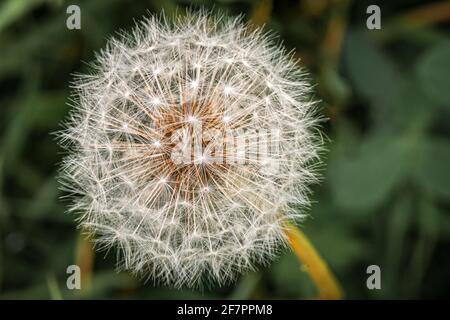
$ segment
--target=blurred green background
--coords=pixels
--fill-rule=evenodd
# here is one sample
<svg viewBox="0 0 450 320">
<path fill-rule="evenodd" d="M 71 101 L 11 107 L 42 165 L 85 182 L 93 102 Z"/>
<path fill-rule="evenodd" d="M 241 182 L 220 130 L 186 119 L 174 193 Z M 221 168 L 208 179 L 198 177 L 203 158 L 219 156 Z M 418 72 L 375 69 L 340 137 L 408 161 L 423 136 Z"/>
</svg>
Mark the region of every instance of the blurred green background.
<svg viewBox="0 0 450 320">
<path fill-rule="evenodd" d="M 50 133 L 58 130 L 60 121 L 68 114 L 67 100 L 72 73 L 87 71 L 87 64 L 105 44 L 108 37 L 121 28 L 130 29 L 135 21 L 148 12 L 159 12 L 163 9 L 169 14 L 180 8 L 205 6 L 233 15 L 243 13 L 247 19 L 278 33 L 288 49 L 295 49 L 304 66 L 310 70 L 324 115 L 330 119 L 323 127 L 329 138 L 323 182 L 314 188 L 314 203 L 302 228 L 328 263 L 344 288 L 347 298 L 450 298 L 450 2 L 418 0 L 379 1 L 285 0 L 277 1 L 223 0 L 219 1 L 197 0 L 146 1 L 110 0 L 65 1 L 60 0 L 1 0 L 0 5 L 0 299 L 58 298 L 259 298 L 294 299 L 315 297 L 315 288 L 292 253 L 287 252 L 269 267 L 243 277 L 227 287 L 201 291 L 164 289 L 115 271 L 115 253 L 94 252 L 89 243 L 80 236 L 72 217 L 65 213 L 65 203 L 61 201 L 55 176 L 62 153 Z M 80 265 L 83 272 L 83 290 L 71 291 L 66 288 L 66 267 L 72 264 Z M 381 7 L 382 30 L 366 29 L 366 7 L 376 3 Z M 373 263 L 381 267 L 382 290 L 368 290 L 366 268 Z M 66 9 L 72 3 L 81 7 L 81 30 L 68 30 Z"/>
</svg>

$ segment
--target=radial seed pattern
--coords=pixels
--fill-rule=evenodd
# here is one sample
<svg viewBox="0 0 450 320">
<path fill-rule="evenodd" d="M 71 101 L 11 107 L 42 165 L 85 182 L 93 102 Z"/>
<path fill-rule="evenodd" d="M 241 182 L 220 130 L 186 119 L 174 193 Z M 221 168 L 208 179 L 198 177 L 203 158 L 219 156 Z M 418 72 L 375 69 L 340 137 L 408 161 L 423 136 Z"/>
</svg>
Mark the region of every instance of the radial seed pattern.
<svg viewBox="0 0 450 320">
<path fill-rule="evenodd" d="M 317 152 L 320 144 L 313 104 L 309 99 L 310 87 L 296 61 L 280 46 L 274 45 L 271 37 L 242 23 L 240 19 L 229 19 L 204 13 L 189 14 L 170 23 L 163 17 L 149 17 L 139 24 L 130 35 L 126 33 L 108 42 L 107 48 L 98 55 L 91 74 L 77 76 L 72 112 L 59 138 L 69 153 L 62 166 L 62 184 L 74 199 L 70 209 L 79 215 L 79 221 L 85 229 L 95 234 L 99 244 L 105 247 L 118 246 L 121 267 L 144 275 L 157 282 L 177 287 L 197 287 L 209 279 L 221 284 L 241 273 L 273 258 L 285 242 L 283 226 L 285 220 L 297 220 L 303 217 L 302 208 L 308 205 L 308 185 L 316 180 L 313 165 L 317 163 Z M 174 150 L 185 152 L 191 145 L 182 143 L 186 138 L 198 141 L 201 148 L 200 156 L 189 157 L 188 163 L 174 156 Z M 263 153 L 262 147 L 264 141 L 277 152 Z M 244 148 L 235 147 L 237 140 L 244 144 Z"/>
</svg>

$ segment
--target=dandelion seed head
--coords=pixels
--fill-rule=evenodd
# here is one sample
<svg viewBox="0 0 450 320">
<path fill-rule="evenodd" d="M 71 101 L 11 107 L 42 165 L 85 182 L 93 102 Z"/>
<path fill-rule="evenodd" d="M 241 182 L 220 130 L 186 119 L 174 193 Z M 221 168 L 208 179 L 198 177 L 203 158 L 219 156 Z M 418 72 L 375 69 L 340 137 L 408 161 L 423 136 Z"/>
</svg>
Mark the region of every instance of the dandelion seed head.
<svg viewBox="0 0 450 320">
<path fill-rule="evenodd" d="M 208 283 L 225 284 L 239 274 L 271 261 L 285 245 L 284 222 L 301 220 L 308 205 L 309 185 L 317 181 L 316 171 L 320 144 L 315 104 L 311 99 L 307 76 L 282 46 L 275 43 L 272 35 L 246 25 L 241 18 L 227 18 L 206 12 L 188 13 L 172 21 L 163 16 L 150 16 L 138 24 L 133 32 L 109 40 L 106 48 L 99 53 L 90 74 L 77 76 L 74 86 L 74 107 L 59 136 L 61 143 L 68 151 L 61 170 L 61 186 L 74 197 L 69 211 L 78 215 L 82 227 L 93 233 L 100 248 L 116 247 L 119 253 L 120 267 L 143 275 L 156 282 L 176 287 L 198 287 Z M 215 133 L 199 139 L 202 152 L 194 161 L 184 162 L 172 153 L 178 146 L 182 155 L 190 149 L 190 145 L 183 142 L 185 138 L 198 138 L 197 126 Z M 260 156 L 261 140 L 277 143 L 276 155 Z M 246 142 L 245 149 L 229 147 L 238 140 Z M 225 137 L 223 145 L 211 144 L 215 136 Z M 276 163 L 276 170 L 264 169 Z M 226 136 L 230 129 L 239 134 Z"/>
</svg>

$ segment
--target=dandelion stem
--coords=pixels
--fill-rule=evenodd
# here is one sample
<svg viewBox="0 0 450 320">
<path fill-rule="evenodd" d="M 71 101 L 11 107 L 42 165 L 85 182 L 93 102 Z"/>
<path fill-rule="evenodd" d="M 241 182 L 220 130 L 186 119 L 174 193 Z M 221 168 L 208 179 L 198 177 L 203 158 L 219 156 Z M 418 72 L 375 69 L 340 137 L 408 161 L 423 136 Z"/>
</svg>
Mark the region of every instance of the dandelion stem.
<svg viewBox="0 0 450 320">
<path fill-rule="evenodd" d="M 287 223 L 286 234 L 288 238 L 290 246 L 298 258 L 304 265 L 310 277 L 316 286 L 319 292 L 319 299 L 334 300 L 341 299 L 343 296 L 340 286 L 326 263 L 321 257 L 303 232 L 291 223 Z"/>
<path fill-rule="evenodd" d="M 94 252 L 92 244 L 89 239 L 88 239 L 81 233 L 79 233 L 77 242 L 76 255 L 76 264 L 80 267 L 81 271 L 81 284 L 82 292 L 86 293 L 90 291 L 92 282 L 92 272 L 93 268 Z"/>
</svg>

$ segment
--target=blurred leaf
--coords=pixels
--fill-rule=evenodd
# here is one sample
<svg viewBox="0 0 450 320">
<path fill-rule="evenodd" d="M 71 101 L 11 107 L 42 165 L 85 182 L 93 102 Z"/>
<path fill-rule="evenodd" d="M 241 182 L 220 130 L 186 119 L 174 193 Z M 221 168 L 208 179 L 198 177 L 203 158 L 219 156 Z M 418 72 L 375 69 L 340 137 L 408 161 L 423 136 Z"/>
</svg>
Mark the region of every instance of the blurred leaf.
<svg viewBox="0 0 450 320">
<path fill-rule="evenodd" d="M 48 274 L 47 277 L 47 284 L 49 292 L 49 294 L 52 300 L 62 300 L 62 295 L 57 282 L 56 278 L 54 274 Z"/>
<path fill-rule="evenodd" d="M 435 205 L 435 209 L 439 212 L 438 221 L 439 219 L 439 225 L 440 237 L 441 237 L 446 240 L 450 239 L 450 213 L 448 210 L 444 210 L 436 206 Z"/>
<path fill-rule="evenodd" d="M 338 278 L 341 271 L 348 269 L 351 264 L 363 258 L 368 251 L 367 243 L 363 239 L 359 238 L 349 229 L 337 228 L 332 225 L 326 225 L 319 228 L 315 226 L 314 229 L 308 230 L 308 234 L 322 256 L 329 265 L 332 270 L 337 272 Z"/>
<path fill-rule="evenodd" d="M 395 66 L 377 46 L 371 36 L 369 32 L 359 31 L 349 33 L 344 52 L 345 63 L 351 81 L 357 93 L 370 100 L 375 100 L 388 99 L 403 80 Z"/>
<path fill-rule="evenodd" d="M 33 127 L 38 129 L 53 130 L 57 124 L 61 121 L 67 113 L 68 109 L 68 105 L 66 104 L 68 95 L 66 91 L 60 90 L 62 91 L 46 92 L 41 92 L 34 98 L 33 103 L 32 110 L 29 116 L 32 117 Z"/>
<path fill-rule="evenodd" d="M 400 269 L 400 264 L 405 255 L 405 242 L 407 233 L 412 223 L 413 211 L 413 205 L 411 197 L 407 194 L 401 196 L 396 202 L 391 211 L 387 225 L 387 238 L 385 244 L 386 245 L 385 250 L 386 268 L 385 272 L 386 284 L 383 289 L 388 291 L 389 297 L 395 297 L 399 290 L 400 282 L 399 283 Z"/>
<path fill-rule="evenodd" d="M 441 227 L 441 220 L 444 218 L 440 211 L 437 207 L 435 202 L 427 197 L 423 197 L 420 202 L 419 209 L 419 215 L 418 220 L 421 231 L 425 234 L 429 236 L 435 237 L 439 234 Z"/>
<path fill-rule="evenodd" d="M 418 73 L 420 77 L 422 87 L 427 94 L 445 107 L 450 110 L 450 91 L 449 87 L 450 79 L 450 41 L 446 41 L 441 43 L 440 43 L 429 50 L 422 58 L 418 65 Z"/>
<path fill-rule="evenodd" d="M 229 297 L 229 299 L 250 299 L 256 288 L 261 279 L 261 274 L 259 273 L 252 272 L 241 277 L 240 281 L 236 284 L 236 288 L 233 291 Z"/>
<path fill-rule="evenodd" d="M 349 86 L 345 79 L 340 76 L 337 71 L 333 66 L 323 66 L 320 76 L 320 82 L 319 80 L 320 85 L 327 89 L 332 96 L 333 101 L 337 104 L 340 105 L 344 104 L 348 100 L 351 91 Z"/>
<path fill-rule="evenodd" d="M 65 23 L 65 15 L 56 15 L 45 20 L 37 27 L 32 26 L 30 31 L 18 37 L 11 33 L 0 36 L 1 57 L 0 62 L 0 78 L 5 75 L 12 73 L 19 72 L 25 68 L 28 76 L 34 74 L 30 70 L 31 67 L 36 68 L 44 64 L 48 68 L 54 67 L 55 63 L 58 62 L 60 67 L 65 66 L 62 61 L 67 62 L 67 53 L 63 53 L 65 48 L 64 44 L 71 34 L 63 27 Z"/>
<path fill-rule="evenodd" d="M 302 270 L 302 266 L 295 255 L 291 252 L 283 254 L 278 261 L 273 264 L 270 274 L 274 285 L 278 293 L 284 296 L 299 298 L 308 296 L 309 297 L 316 295 L 316 290 L 314 286 L 306 272 Z"/>
<path fill-rule="evenodd" d="M 418 164 L 416 172 L 416 177 L 419 184 L 434 193 L 442 197 L 446 198 L 450 197 L 450 172 L 449 168 L 450 162 L 450 140 L 439 138 L 432 139 L 429 139 L 423 144 L 420 157 L 418 159 Z"/>
<path fill-rule="evenodd" d="M 5 166 L 13 162 L 13 157 L 16 156 L 25 143 L 27 134 L 30 129 L 30 123 L 28 115 L 33 106 L 34 97 L 36 96 L 39 84 L 39 73 L 37 69 L 32 69 L 31 75 L 27 78 L 19 97 L 13 103 L 14 112 L 13 119 L 8 122 L 8 126 L 4 135 L 0 141 L 0 151 L 7 156 L 4 161 Z"/>
<path fill-rule="evenodd" d="M 393 189 L 403 178 L 406 171 L 407 156 L 404 141 L 397 136 L 386 133 L 382 134 L 375 133 L 362 142 L 358 150 L 353 150 L 353 155 L 336 148 L 334 154 L 332 154 L 329 166 L 329 175 L 332 194 L 337 205 L 343 209 L 368 212 L 367 210 L 372 209 L 380 205 L 387 197 Z"/>
<path fill-rule="evenodd" d="M 377 121 L 380 127 L 390 127 L 396 129 L 404 130 L 423 131 L 429 124 L 433 114 L 436 110 L 436 103 L 421 90 L 417 80 L 413 75 L 408 77 L 408 81 L 402 82 L 393 93 L 391 98 L 383 103 L 384 107 L 377 111 L 375 115 Z"/>
<path fill-rule="evenodd" d="M 427 197 L 421 197 L 419 204 L 419 237 L 415 242 L 409 268 L 406 273 L 406 279 L 404 287 L 404 296 L 411 298 L 418 298 L 418 295 L 423 282 L 424 277 L 429 267 L 431 259 L 435 249 L 439 231 L 440 229 L 440 213 L 431 199 Z"/>
<path fill-rule="evenodd" d="M 36 219 L 41 218 L 41 220 L 44 215 L 48 219 L 63 220 L 65 215 L 65 214 L 61 212 L 61 217 L 53 215 L 49 215 L 49 212 L 51 212 L 54 205 L 58 200 L 58 196 L 59 192 L 56 181 L 54 176 L 50 176 L 38 189 L 38 190 L 32 199 L 28 202 L 24 209 L 24 215 L 28 219 Z"/>
<path fill-rule="evenodd" d="M 0 7 L 0 32 L 2 32 L 7 26 L 15 21 L 24 15 L 29 11 L 35 7 L 47 0 L 6 0 Z"/>
</svg>

